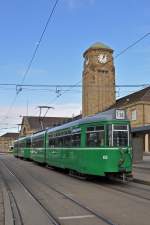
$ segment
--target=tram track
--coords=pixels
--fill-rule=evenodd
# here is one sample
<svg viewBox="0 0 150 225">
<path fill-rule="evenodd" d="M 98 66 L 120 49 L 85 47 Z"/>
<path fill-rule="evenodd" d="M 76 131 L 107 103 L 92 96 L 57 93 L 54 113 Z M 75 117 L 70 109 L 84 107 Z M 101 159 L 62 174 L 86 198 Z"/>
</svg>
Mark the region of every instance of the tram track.
<svg viewBox="0 0 150 225">
<path fill-rule="evenodd" d="M 12 221 L 13 225 L 24 225 L 23 219 L 18 205 L 15 197 L 6 179 L 5 178 L 3 173 L 1 173 L 2 179 L 6 189 L 6 191 L 8 195 L 10 205 L 12 216 Z"/>
<path fill-rule="evenodd" d="M 117 191 L 121 193 L 127 194 L 127 195 L 136 197 L 143 200 L 143 199 L 149 201 L 150 201 L 150 198 L 144 196 L 140 194 L 138 194 L 132 191 L 132 192 L 128 190 L 123 187 L 116 186 L 118 187 L 114 186 L 116 187 L 113 186 L 103 185 L 103 187 Z M 137 189 L 138 189 L 140 188 L 134 187 Z M 150 192 L 149 193 L 150 195 Z"/>
<path fill-rule="evenodd" d="M 17 180 L 23 187 L 26 192 L 29 193 L 29 194 L 40 206 L 45 212 L 49 218 L 52 224 L 55 225 L 61 225 L 61 224 L 51 213 L 42 203 L 26 186 L 17 176 L 12 169 L 10 171 L 10 169 L 2 160 L 2 163 L 11 175 L 13 175 Z M 6 183 L 5 181 L 6 187 L 7 188 L 10 198 L 10 204 L 13 205 L 11 200 L 12 198 L 15 203 L 20 219 L 20 223 L 16 222 L 15 215 L 13 212 L 13 217 L 14 225 L 24 225 L 23 219 L 22 218 L 21 213 L 17 204 L 17 202 L 8 184 L 8 182 Z M 10 207 L 12 208 L 12 212 L 14 211 L 13 208 L 14 207 Z M 4 178 L 3 176 L 3 180 L 7 180 Z"/>
<path fill-rule="evenodd" d="M 94 210 L 85 205 L 81 202 L 68 195 L 63 192 L 62 192 L 51 185 L 44 183 L 45 186 L 56 193 L 62 196 L 66 199 L 70 201 L 79 207 L 83 209 L 89 213 L 94 216 L 102 222 L 109 225 L 117 225 L 117 223 L 115 223 L 108 218 L 102 214 L 98 213 Z M 58 225 L 62 225 L 61 221 L 59 221 L 59 218 L 55 218 L 51 213 L 48 208 L 44 205 L 40 199 L 35 196 L 35 195 L 17 175 L 15 171 L 12 168 L 12 167 L 6 165 L 6 164 L 4 161 L 2 162 L 5 166 L 16 178 L 22 185 L 30 194 L 40 205 L 53 219 L 53 220 L 57 220 L 55 221 L 57 222 L 52 224 Z M 32 178 L 33 179 L 37 181 L 31 174 L 30 175 Z"/>
</svg>

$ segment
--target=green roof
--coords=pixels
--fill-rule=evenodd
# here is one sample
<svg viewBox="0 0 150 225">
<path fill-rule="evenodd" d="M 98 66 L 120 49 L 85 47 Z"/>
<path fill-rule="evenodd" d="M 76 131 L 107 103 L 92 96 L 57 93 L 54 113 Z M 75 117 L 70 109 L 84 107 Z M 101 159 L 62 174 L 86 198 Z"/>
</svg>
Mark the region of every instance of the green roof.
<svg viewBox="0 0 150 225">
<path fill-rule="evenodd" d="M 94 44 L 88 49 L 92 48 L 93 49 L 100 49 L 104 48 L 105 49 L 111 49 L 112 50 L 110 47 L 102 43 L 98 42 Z"/>
<path fill-rule="evenodd" d="M 92 49 L 96 49 L 94 50 L 98 49 L 102 49 L 111 50 L 109 51 L 113 52 L 113 49 L 106 45 L 100 42 L 96 42 L 98 43 L 95 43 L 88 48 L 84 53 L 83 55 L 85 55 L 86 52 Z"/>
</svg>

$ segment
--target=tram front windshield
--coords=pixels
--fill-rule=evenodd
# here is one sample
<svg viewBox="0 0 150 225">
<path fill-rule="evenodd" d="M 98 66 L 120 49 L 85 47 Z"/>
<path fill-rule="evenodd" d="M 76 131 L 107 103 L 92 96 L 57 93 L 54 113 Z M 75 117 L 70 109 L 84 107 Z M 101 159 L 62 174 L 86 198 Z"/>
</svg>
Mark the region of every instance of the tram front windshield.
<svg viewBox="0 0 150 225">
<path fill-rule="evenodd" d="M 114 147 L 125 147 L 129 146 L 129 126 L 127 125 L 109 125 L 109 146 Z"/>
</svg>

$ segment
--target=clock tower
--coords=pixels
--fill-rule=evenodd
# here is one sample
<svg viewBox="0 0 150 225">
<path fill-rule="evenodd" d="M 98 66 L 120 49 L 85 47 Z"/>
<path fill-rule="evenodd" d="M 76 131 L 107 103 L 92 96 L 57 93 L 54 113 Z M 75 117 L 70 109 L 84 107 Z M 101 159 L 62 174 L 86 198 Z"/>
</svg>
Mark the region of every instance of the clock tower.
<svg viewBox="0 0 150 225">
<path fill-rule="evenodd" d="M 82 92 L 82 111 L 83 117 L 95 114 L 99 112 L 105 111 L 108 108 L 115 103 L 116 99 L 115 98 L 115 69 L 113 61 L 113 50 L 109 47 L 104 44 L 100 43 L 96 43 L 86 50 L 83 55 L 84 59 L 85 59 L 84 64 L 83 76 L 82 79 L 83 79 L 82 84 L 83 85 Z"/>
</svg>

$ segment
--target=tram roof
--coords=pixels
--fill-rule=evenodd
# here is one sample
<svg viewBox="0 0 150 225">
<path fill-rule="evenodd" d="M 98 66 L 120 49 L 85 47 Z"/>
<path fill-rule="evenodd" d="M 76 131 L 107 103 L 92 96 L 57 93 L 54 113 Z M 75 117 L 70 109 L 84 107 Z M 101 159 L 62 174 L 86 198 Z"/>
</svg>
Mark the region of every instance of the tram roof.
<svg viewBox="0 0 150 225">
<path fill-rule="evenodd" d="M 74 121 L 52 128 L 50 128 L 49 127 L 48 132 L 53 132 L 59 130 L 65 129 L 70 127 L 77 126 L 83 124 L 91 123 L 93 122 L 104 121 L 111 120 L 115 120 L 117 119 L 116 116 L 116 111 L 118 110 L 119 112 L 119 110 L 124 112 L 124 119 L 118 119 L 120 120 L 127 120 L 127 118 L 125 110 L 116 109 L 112 109 L 108 110 L 104 112 L 98 113 L 94 115 L 90 116 Z"/>
<path fill-rule="evenodd" d="M 27 135 L 29 136 L 20 137 L 14 141 L 14 143 L 20 141 L 27 140 L 25 139 L 30 139 L 31 137 L 31 135 Z"/>
</svg>

